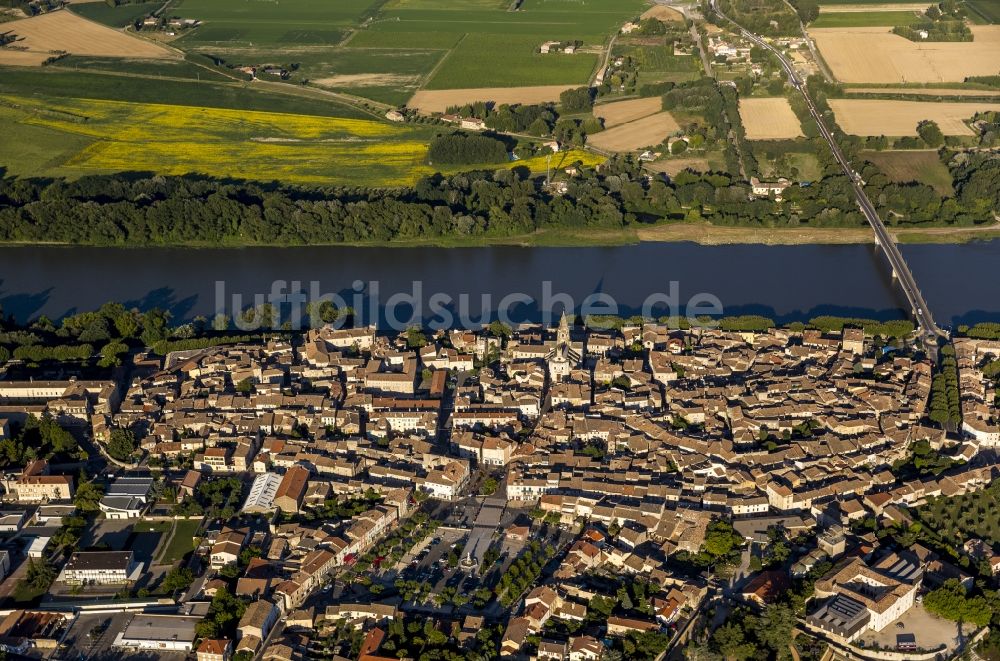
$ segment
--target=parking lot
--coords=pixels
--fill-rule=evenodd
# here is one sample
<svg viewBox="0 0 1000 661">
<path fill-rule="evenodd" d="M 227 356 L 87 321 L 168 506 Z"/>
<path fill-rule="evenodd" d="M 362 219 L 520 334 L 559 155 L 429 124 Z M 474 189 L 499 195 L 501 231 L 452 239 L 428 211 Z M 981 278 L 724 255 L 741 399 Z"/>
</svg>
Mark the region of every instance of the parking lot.
<svg viewBox="0 0 1000 661">
<path fill-rule="evenodd" d="M 82 613 L 76 620 L 71 627 L 64 640 L 68 649 L 63 658 L 70 659 L 113 659 L 122 657 L 121 650 L 112 648 L 115 638 L 124 628 L 132 615 L 126 613 L 104 614 L 92 614 Z"/>
<path fill-rule="evenodd" d="M 915 634 L 916 644 L 919 649 L 931 650 L 945 644 L 947 653 L 954 651 L 959 643 L 959 632 L 957 623 L 938 617 L 927 612 L 923 605 L 918 603 L 908 610 L 904 615 L 888 625 L 879 632 L 868 632 L 860 639 L 868 648 L 876 644 L 883 648 L 896 649 L 898 634 Z M 969 637 L 976 628 L 972 625 L 966 624 L 963 629 L 964 637 Z"/>
</svg>

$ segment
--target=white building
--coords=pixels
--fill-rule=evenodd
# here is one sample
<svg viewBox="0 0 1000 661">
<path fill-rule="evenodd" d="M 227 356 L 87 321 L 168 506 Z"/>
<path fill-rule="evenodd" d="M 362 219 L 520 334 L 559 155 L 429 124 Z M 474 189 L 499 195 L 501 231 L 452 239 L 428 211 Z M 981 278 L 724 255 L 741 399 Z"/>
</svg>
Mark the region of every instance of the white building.
<svg viewBox="0 0 1000 661">
<path fill-rule="evenodd" d="M 136 568 L 132 550 L 127 551 L 114 551 L 74 552 L 63 568 L 61 581 L 70 585 L 124 585 L 130 582 L 133 573 Z"/>
<path fill-rule="evenodd" d="M 193 649 L 193 643 L 196 637 L 195 627 L 203 618 L 196 616 L 135 614 L 129 622 L 124 631 L 118 634 L 113 644 L 116 647 L 140 650 L 151 650 L 189 652 Z"/>
</svg>

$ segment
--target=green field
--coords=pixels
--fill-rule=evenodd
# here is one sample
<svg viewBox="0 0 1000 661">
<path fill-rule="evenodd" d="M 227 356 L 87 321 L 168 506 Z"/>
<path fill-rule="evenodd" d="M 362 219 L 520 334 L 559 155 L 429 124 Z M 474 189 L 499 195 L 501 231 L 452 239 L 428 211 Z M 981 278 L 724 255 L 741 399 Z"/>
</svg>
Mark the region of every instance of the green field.
<svg viewBox="0 0 1000 661">
<path fill-rule="evenodd" d="M 535 37 L 502 35 L 469 34 L 451 51 L 433 77 L 425 87 L 429 89 L 445 89 L 487 87 L 507 87 L 564 84 L 586 84 L 598 61 L 597 55 L 581 53 L 566 55 L 561 53 L 543 54 L 536 52 L 540 42 Z M 497 62 L 497 53 L 503 53 L 501 67 Z"/>
<path fill-rule="evenodd" d="M 192 61 L 162 60 L 129 60 L 125 59 L 70 55 L 59 60 L 57 64 L 47 69 L 80 69 L 90 71 L 105 71 L 120 74 L 132 74 L 154 78 L 181 78 L 185 79 L 224 82 L 232 82 L 237 78 L 242 78 L 242 74 L 209 66 L 201 66 Z M 189 57 L 201 58 L 197 54 Z"/>
<path fill-rule="evenodd" d="M 897 26 L 911 25 L 919 21 L 920 17 L 913 11 L 872 11 L 870 12 L 861 12 L 821 13 L 818 19 L 809 25 L 810 27 L 819 28 Z"/>
<path fill-rule="evenodd" d="M 44 89 L 45 96 L 116 100 L 145 103 L 158 103 L 278 112 L 349 118 L 368 118 L 369 116 L 352 107 L 327 98 L 320 99 L 286 94 L 273 93 L 252 88 L 249 84 L 167 80 L 152 78 L 129 77 L 95 72 L 60 71 L 55 69 L 0 68 L 0 94 L 33 95 Z"/>
<path fill-rule="evenodd" d="M 442 50 L 413 50 L 370 48 L 323 48 L 311 47 L 297 50 L 293 55 L 277 50 L 260 50 L 257 55 L 262 59 L 280 62 L 292 57 L 299 68 L 292 74 L 291 82 L 307 82 L 321 88 L 341 91 L 393 105 L 403 105 L 424 81 L 427 74 L 446 53 Z"/>
<path fill-rule="evenodd" d="M 357 25 L 373 12 L 378 0 L 281 0 L 212 0 L 183 0 L 171 9 L 172 14 L 203 21 L 202 25 L 177 41 L 178 46 L 223 42 L 234 45 L 317 44 L 333 44 L 339 42 L 349 29 Z"/>
<path fill-rule="evenodd" d="M 162 564 L 171 564 L 182 559 L 185 555 L 194 550 L 194 538 L 201 524 L 201 520 L 177 520 L 174 524 L 174 533 L 167 546 L 157 549 L 157 563 Z"/>
<path fill-rule="evenodd" d="M 863 151 L 863 156 L 877 165 L 882 172 L 891 180 L 898 183 L 920 182 L 933 187 L 939 194 L 949 196 L 953 194 L 952 176 L 948 169 L 940 160 L 936 152 L 930 151 Z"/>
<path fill-rule="evenodd" d="M 966 0 L 966 4 L 968 8 L 968 12 L 969 17 L 977 22 L 982 22 L 996 24 L 1000 24 L 1000 0 Z"/>
<path fill-rule="evenodd" d="M 146 2 L 131 4 L 125 4 L 114 7 L 110 6 L 104 2 L 90 2 L 81 4 L 73 4 L 70 10 L 79 15 L 111 27 L 119 28 L 127 26 L 148 15 L 162 6 L 163 2 Z"/>
<path fill-rule="evenodd" d="M 913 4 L 913 0 L 832 0 L 822 0 L 820 3 L 821 7 L 831 5 L 857 5 L 876 4 L 880 5 L 889 4 Z"/>
</svg>

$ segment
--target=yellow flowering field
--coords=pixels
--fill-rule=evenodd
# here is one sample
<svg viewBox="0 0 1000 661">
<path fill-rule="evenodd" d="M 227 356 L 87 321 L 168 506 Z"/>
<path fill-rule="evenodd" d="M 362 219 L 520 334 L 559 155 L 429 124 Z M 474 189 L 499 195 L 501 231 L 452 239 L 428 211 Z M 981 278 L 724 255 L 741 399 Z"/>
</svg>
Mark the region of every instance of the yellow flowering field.
<svg viewBox="0 0 1000 661">
<path fill-rule="evenodd" d="M 59 170 L 79 172 L 150 171 L 166 174 L 202 173 L 209 175 L 300 183 L 381 186 L 405 185 L 437 170 L 426 164 L 427 146 L 432 130 L 371 120 L 175 105 L 136 103 L 89 99 L 46 99 L 0 96 L 0 104 L 17 109 L 21 123 L 58 134 L 73 134 L 91 143 L 67 158 Z M 604 159 L 581 149 L 556 154 L 551 162 L 554 171 L 579 161 L 592 166 Z M 510 163 L 510 167 L 526 166 L 537 172 L 545 172 L 546 157 L 536 157 Z"/>
</svg>

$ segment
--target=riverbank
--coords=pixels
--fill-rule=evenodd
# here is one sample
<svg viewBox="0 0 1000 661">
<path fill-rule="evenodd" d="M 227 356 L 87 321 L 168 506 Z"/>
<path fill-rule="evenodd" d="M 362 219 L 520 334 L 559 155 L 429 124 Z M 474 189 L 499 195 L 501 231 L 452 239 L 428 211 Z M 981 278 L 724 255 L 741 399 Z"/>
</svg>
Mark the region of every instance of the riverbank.
<svg viewBox="0 0 1000 661">
<path fill-rule="evenodd" d="M 481 236 L 433 237 L 375 242 L 310 243 L 312 247 L 414 248 L 555 247 L 614 247 L 650 243 L 693 243 L 706 246 L 733 245 L 768 245 L 772 246 L 869 244 L 874 242 L 873 231 L 866 227 L 842 228 L 715 226 L 706 221 L 634 226 L 621 229 L 587 228 L 572 230 L 567 228 L 543 229 L 531 233 L 511 236 Z M 959 244 L 1000 239 L 1000 221 L 989 225 L 953 227 L 941 226 L 917 228 L 888 228 L 900 244 Z M 0 248 L 63 247 L 100 247 L 130 249 L 162 248 L 209 249 L 243 249 L 247 248 L 304 247 L 298 244 L 277 245 L 273 244 L 201 242 L 183 242 L 171 245 L 119 245 L 95 246 L 55 242 L 17 243 L 0 243 Z"/>
</svg>

